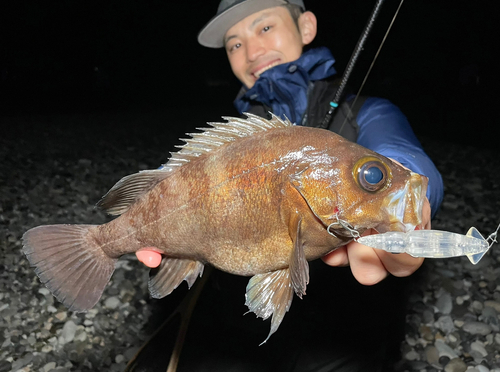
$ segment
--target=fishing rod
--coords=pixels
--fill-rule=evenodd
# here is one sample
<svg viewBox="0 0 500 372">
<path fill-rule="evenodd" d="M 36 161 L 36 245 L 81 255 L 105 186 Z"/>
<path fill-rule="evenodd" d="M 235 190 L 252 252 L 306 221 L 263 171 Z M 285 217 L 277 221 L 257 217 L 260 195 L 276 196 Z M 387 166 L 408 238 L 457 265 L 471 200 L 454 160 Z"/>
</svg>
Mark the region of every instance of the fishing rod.
<svg viewBox="0 0 500 372">
<path fill-rule="evenodd" d="M 353 69 L 359 57 L 374 24 L 384 0 L 377 0 L 377 1 L 357 43 L 345 70 L 338 88 L 332 101 L 329 103 L 330 107 L 321 124 L 320 127 L 326 129 L 329 125 L 332 119 L 334 113 L 339 104 L 341 98 Z M 399 5 L 388 28 L 371 64 L 357 93 L 353 102 L 352 106 L 354 106 L 380 52 L 383 46 L 402 5 L 405 0 L 401 0 Z M 345 124 L 348 116 L 347 116 L 339 131 L 340 132 Z"/>
</svg>

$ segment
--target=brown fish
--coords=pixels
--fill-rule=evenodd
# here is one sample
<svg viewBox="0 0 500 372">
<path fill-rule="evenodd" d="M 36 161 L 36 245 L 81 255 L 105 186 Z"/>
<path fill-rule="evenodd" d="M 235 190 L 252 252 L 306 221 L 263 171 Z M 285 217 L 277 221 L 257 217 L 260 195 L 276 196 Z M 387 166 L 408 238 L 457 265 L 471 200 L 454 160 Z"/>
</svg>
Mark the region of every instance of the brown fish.
<svg viewBox="0 0 500 372">
<path fill-rule="evenodd" d="M 413 173 L 388 159 L 326 130 L 295 126 L 274 116 L 271 121 L 249 114 L 247 119 L 225 118 L 227 123 L 214 123 L 193 136 L 161 169 L 140 172 L 123 178 L 97 203 L 111 214 L 121 216 L 104 225 L 52 225 L 33 228 L 23 235 L 24 252 L 40 279 L 62 303 L 74 311 L 84 311 L 95 305 L 114 271 L 115 262 L 121 255 L 152 247 L 164 256 L 159 268 L 151 270 L 149 289 L 154 299 L 169 295 L 184 279 L 191 286 L 207 264 L 230 273 L 252 277 L 247 287 L 246 304 L 253 313 L 265 319 L 272 315 L 270 335 L 276 331 L 291 303 L 294 291 L 301 298 L 309 281 L 308 261 L 318 258 L 353 240 L 352 230 L 361 233 L 370 227 L 381 231 L 410 231 L 421 223 L 421 213 L 428 178 Z"/>
</svg>

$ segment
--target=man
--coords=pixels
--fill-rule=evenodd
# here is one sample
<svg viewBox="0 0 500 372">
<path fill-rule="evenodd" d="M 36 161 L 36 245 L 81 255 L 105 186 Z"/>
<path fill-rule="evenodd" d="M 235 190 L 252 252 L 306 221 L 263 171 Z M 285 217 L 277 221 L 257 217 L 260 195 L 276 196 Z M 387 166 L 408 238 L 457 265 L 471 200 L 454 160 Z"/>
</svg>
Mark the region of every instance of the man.
<svg viewBox="0 0 500 372">
<path fill-rule="evenodd" d="M 283 118 L 283 114 L 296 124 L 317 127 L 322 124 L 337 86 L 332 78 L 336 72 L 333 66 L 334 60 L 327 48 L 312 49 L 304 53 L 303 48 L 314 40 L 317 30 L 317 19 L 313 13 L 305 10 L 303 0 L 222 0 L 216 15 L 199 33 L 198 40 L 204 47 L 225 48 L 233 72 L 243 85 L 234 103 L 240 113 L 249 112 L 264 116 L 270 111 Z M 357 143 L 392 159 L 415 172 L 426 175 L 429 179 L 428 198 L 424 207 L 422 228 L 430 229 L 431 209 L 434 214 L 442 200 L 443 188 L 441 176 L 421 147 L 405 117 L 398 108 L 386 100 L 375 98 L 363 98 L 354 106 L 350 106 L 353 100 L 348 98 L 346 103 L 340 106 L 336 117 L 328 124 L 328 128 Z M 326 263 L 333 266 L 344 266 L 349 265 L 355 278 L 362 284 L 370 285 L 379 282 L 390 273 L 396 276 L 408 276 L 420 267 L 424 259 L 411 257 L 405 254 L 394 255 L 353 242 L 322 258 Z M 355 116 L 351 119 L 345 120 L 350 115 L 345 113 L 351 107 Z"/>
</svg>

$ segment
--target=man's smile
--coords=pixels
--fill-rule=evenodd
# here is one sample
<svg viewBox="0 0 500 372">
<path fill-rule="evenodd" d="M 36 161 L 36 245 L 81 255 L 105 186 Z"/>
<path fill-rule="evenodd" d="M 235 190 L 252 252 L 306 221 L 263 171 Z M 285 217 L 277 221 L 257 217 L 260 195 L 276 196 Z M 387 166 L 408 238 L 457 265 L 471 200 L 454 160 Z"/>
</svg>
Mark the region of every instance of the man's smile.
<svg viewBox="0 0 500 372">
<path fill-rule="evenodd" d="M 255 79 L 258 79 L 262 73 L 263 73 L 269 69 L 280 64 L 281 63 L 280 60 L 273 60 L 275 61 L 271 61 L 271 63 L 262 65 L 262 64 L 252 71 L 251 74 Z"/>
</svg>

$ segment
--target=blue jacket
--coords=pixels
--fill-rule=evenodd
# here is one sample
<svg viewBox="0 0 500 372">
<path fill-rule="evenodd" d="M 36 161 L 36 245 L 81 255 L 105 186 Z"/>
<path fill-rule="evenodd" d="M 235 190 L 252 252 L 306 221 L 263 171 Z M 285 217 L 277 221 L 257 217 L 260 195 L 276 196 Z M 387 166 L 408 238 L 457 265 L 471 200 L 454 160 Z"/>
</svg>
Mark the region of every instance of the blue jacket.
<svg viewBox="0 0 500 372">
<path fill-rule="evenodd" d="M 440 206 L 443 196 L 443 182 L 439 172 L 431 160 L 425 153 L 421 145 L 413 132 L 407 119 L 397 106 L 384 99 L 371 97 L 366 99 L 358 112 L 356 119 L 358 127 L 357 143 L 367 148 L 399 162 L 416 173 L 423 174 L 429 178 L 427 196 L 430 202 L 433 217 Z M 280 117 L 284 115 L 296 124 L 301 125 L 308 105 L 308 96 L 311 87 L 315 82 L 324 80 L 333 76 L 336 72 L 333 66 L 335 61 L 328 48 L 316 48 L 304 53 L 298 60 L 284 64 L 279 65 L 264 72 L 250 90 L 243 87 L 235 102 L 235 106 L 240 113 L 247 112 L 254 112 L 253 107 L 258 106 L 267 108 Z M 323 107 L 329 106 L 327 100 Z"/>
</svg>

